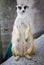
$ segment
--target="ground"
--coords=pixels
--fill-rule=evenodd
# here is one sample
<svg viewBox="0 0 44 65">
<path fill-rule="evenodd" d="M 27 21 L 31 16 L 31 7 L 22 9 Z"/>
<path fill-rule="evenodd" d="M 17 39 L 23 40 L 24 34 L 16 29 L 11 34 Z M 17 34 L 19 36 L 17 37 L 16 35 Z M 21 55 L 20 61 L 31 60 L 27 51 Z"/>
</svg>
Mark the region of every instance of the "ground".
<svg viewBox="0 0 44 65">
<path fill-rule="evenodd" d="M 1 64 L 2 65 L 44 65 L 44 34 L 38 38 L 34 40 L 35 50 L 35 56 L 34 54 L 30 60 L 29 60 L 23 57 L 21 58 L 17 61 L 15 60 L 13 56 L 8 59 L 8 60 Z"/>
</svg>

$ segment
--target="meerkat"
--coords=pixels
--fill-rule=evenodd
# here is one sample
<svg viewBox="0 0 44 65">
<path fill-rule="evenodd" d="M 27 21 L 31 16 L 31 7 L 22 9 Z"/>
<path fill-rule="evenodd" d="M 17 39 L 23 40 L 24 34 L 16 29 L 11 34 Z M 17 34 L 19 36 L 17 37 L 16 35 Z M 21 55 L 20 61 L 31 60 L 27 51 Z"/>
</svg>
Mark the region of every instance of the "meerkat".
<svg viewBox="0 0 44 65">
<path fill-rule="evenodd" d="M 31 30 L 30 23 L 30 19 L 28 11 L 29 13 L 29 5 L 27 4 L 22 4 L 24 3 L 20 4 L 17 4 L 16 8 L 17 6 L 17 16 L 14 23 L 13 27 L 12 36 L 12 41 L 11 39 L 12 43 L 12 52 L 16 60 L 18 60 L 21 56 L 25 56 L 26 58 L 30 59 L 33 54 L 34 50 L 34 41 L 33 36 Z M 26 2 L 28 1 L 30 0 L 26 0 Z"/>
</svg>

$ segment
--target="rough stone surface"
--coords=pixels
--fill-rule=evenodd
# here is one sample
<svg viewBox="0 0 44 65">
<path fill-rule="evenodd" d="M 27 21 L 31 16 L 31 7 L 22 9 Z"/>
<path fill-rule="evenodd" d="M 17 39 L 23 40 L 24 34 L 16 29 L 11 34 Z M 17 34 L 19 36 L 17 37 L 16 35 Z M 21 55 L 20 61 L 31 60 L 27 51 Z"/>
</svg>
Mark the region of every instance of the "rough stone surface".
<svg viewBox="0 0 44 65">
<path fill-rule="evenodd" d="M 37 39 L 34 40 L 35 50 L 35 56 L 34 54 L 30 60 L 25 58 L 26 57 L 21 57 L 17 62 L 13 56 L 8 59 L 8 60 L 1 64 L 2 65 L 44 65 L 44 35 L 41 36 Z"/>
</svg>

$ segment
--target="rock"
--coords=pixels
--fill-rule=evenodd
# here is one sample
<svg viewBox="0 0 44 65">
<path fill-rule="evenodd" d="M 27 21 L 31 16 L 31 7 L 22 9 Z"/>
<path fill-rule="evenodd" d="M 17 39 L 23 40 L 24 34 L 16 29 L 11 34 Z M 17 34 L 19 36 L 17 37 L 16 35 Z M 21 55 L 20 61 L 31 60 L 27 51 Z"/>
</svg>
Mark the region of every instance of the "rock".
<svg viewBox="0 0 44 65">
<path fill-rule="evenodd" d="M 16 61 L 14 57 L 15 56 L 10 57 L 8 60 L 1 64 L 2 65 L 44 65 L 44 33 L 43 35 L 39 37 L 39 38 L 34 40 L 35 50 L 35 56 L 34 54 L 30 60 L 26 59 L 28 58 L 22 57 L 17 61 Z"/>
</svg>

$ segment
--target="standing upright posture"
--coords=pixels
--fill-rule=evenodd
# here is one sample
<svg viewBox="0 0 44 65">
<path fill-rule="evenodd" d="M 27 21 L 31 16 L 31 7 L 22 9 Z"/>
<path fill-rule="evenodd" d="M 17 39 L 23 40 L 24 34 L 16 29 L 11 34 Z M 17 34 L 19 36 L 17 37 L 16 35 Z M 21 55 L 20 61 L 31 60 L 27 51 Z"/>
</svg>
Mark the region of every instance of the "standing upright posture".
<svg viewBox="0 0 44 65">
<path fill-rule="evenodd" d="M 12 52 L 16 60 L 19 59 L 20 56 L 24 56 L 29 59 L 29 57 L 30 59 L 34 51 L 34 42 L 32 32 L 31 33 L 30 20 L 29 9 L 31 5 L 29 3 L 32 1 L 30 0 L 17 0 L 17 7 L 16 5 L 17 9 L 17 16 L 14 23 L 12 34 Z"/>
</svg>

